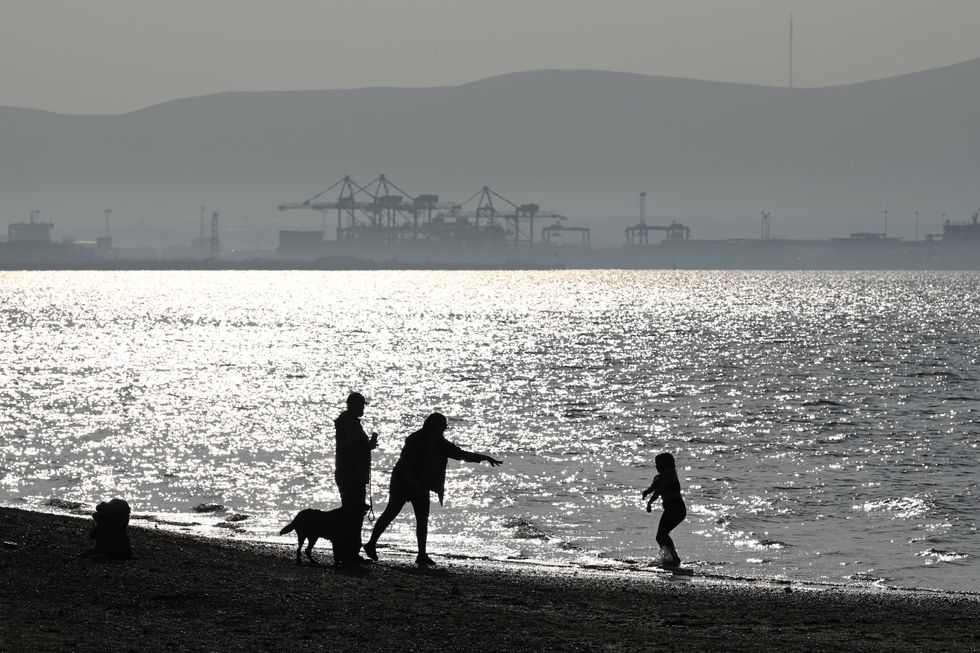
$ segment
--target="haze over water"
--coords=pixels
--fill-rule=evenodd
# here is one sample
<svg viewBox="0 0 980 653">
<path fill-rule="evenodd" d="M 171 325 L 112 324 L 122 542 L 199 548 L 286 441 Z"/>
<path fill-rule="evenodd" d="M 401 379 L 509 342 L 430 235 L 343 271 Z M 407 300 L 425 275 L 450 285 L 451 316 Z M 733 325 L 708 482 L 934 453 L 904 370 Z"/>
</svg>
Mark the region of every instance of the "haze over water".
<svg viewBox="0 0 980 653">
<path fill-rule="evenodd" d="M 450 416 L 449 438 L 465 448 L 504 458 L 502 468 L 451 463 L 445 508 L 433 508 L 429 553 L 631 568 L 645 565 L 658 554 L 654 538 L 659 510 L 648 516 L 638 493 L 652 480 L 654 454 L 668 449 L 676 456 L 690 516 L 672 534 L 682 557 L 697 573 L 979 591 L 980 445 L 980 273 L 586 271 L 510 272 L 398 272 L 0 272 L 0 504 L 45 508 L 52 499 L 92 504 L 120 495 L 140 514 L 188 524 L 211 535 L 292 543 L 276 533 L 298 508 L 339 506 L 333 475 L 333 420 L 351 389 L 369 396 L 364 426 L 381 434 L 373 475 L 376 510 L 385 504 L 388 475 L 405 437 L 434 409 Z M 382 558 L 414 550 L 414 518 L 407 508 L 383 539 Z M 200 503 L 223 503 L 225 512 L 201 515 L 191 512 Z"/>
</svg>

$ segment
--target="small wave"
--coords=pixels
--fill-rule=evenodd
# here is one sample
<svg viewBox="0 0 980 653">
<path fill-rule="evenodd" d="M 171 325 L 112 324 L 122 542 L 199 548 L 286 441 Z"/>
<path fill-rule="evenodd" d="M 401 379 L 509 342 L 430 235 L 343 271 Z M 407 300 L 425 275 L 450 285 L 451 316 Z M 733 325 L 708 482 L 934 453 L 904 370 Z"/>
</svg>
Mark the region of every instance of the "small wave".
<svg viewBox="0 0 980 653">
<path fill-rule="evenodd" d="M 953 379 L 960 379 L 959 375 L 955 373 L 946 371 L 929 371 L 925 372 L 919 372 L 909 375 L 914 378 L 931 377 Z"/>
<path fill-rule="evenodd" d="M 101 441 L 113 435 L 112 431 L 108 429 L 96 429 L 91 433 L 77 437 L 77 442 L 81 443 L 83 442 L 87 443 L 91 442 L 92 443 Z"/>
<path fill-rule="evenodd" d="M 83 509 L 85 504 L 80 502 L 67 500 L 59 498 L 50 498 L 46 503 L 47 506 L 59 509 L 73 512 L 77 512 Z"/>
<path fill-rule="evenodd" d="M 684 439 L 684 441 L 693 444 L 723 445 L 731 444 L 730 442 L 724 439 L 712 438 L 701 436 L 694 436 Z"/>
<path fill-rule="evenodd" d="M 616 553 L 603 551 L 598 553 L 597 557 L 601 559 L 628 565 L 636 565 L 641 563 L 633 558 L 624 558 L 618 557 Z"/>
<path fill-rule="evenodd" d="M 197 513 L 210 513 L 223 511 L 226 509 L 224 505 L 218 504 L 202 503 L 194 506 L 192 510 Z"/>
<path fill-rule="evenodd" d="M 866 512 L 894 512 L 897 517 L 906 518 L 910 518 L 920 516 L 925 514 L 931 509 L 931 504 L 926 500 L 913 497 L 903 497 L 900 498 L 866 502 L 859 506 L 855 506 L 855 509 L 860 509 Z"/>
<path fill-rule="evenodd" d="M 959 553 L 955 551 L 950 551 L 932 548 L 915 555 L 921 557 L 925 557 L 934 559 L 939 562 L 951 562 L 968 558 L 968 555 Z"/>
<path fill-rule="evenodd" d="M 889 579 L 877 576 L 867 573 L 860 572 L 846 576 L 845 577 L 846 579 L 863 583 L 882 584 L 887 583 Z"/>
<path fill-rule="evenodd" d="M 831 400 L 823 399 L 808 401 L 803 403 L 803 407 L 804 406 L 810 407 L 817 406 L 847 407 L 845 405 Z"/>
<path fill-rule="evenodd" d="M 762 539 L 757 542 L 757 546 L 767 549 L 780 549 L 791 548 L 792 545 L 778 540 L 766 539 Z"/>
<path fill-rule="evenodd" d="M 201 522 L 187 522 L 168 520 L 154 515 L 135 514 L 131 515 L 131 520 L 136 520 L 145 521 L 156 524 L 167 526 L 188 527 L 201 526 Z"/>
<path fill-rule="evenodd" d="M 516 518 L 503 523 L 506 528 L 514 529 L 513 537 L 516 539 L 537 539 L 546 540 L 551 539 L 549 535 L 528 520 L 523 518 Z"/>
</svg>

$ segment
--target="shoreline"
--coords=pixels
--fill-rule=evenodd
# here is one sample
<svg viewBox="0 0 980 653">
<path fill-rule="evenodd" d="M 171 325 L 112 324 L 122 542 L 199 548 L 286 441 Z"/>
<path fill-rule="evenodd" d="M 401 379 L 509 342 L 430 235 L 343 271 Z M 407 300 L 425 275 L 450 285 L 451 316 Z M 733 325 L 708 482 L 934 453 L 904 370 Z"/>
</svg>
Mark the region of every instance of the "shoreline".
<svg viewBox="0 0 980 653">
<path fill-rule="evenodd" d="M 880 582 L 851 583 L 840 581 L 781 576 L 754 576 L 698 569 L 695 562 L 694 573 L 687 575 L 687 581 L 774 588 L 790 587 L 808 591 L 833 590 L 860 593 L 905 593 L 914 595 L 974 598 L 980 601 L 980 591 L 903 585 Z M 608 560 L 609 564 L 511 557 L 506 559 L 481 555 L 432 553 L 437 556 L 456 563 L 535 573 L 559 575 L 593 573 L 622 578 L 663 576 L 667 573 L 652 561 L 599 556 L 597 560 Z M 264 539 L 228 529 L 228 522 L 210 523 L 211 528 L 203 521 L 188 522 L 165 519 L 154 513 L 133 513 L 130 517 L 130 528 L 160 530 L 181 537 L 260 550 L 271 555 L 280 555 L 282 550 L 293 554 L 292 535 L 277 537 L 289 539 L 289 545 L 278 539 Z M 0 508 L 83 520 L 88 524 L 95 506 L 65 500 L 56 505 L 50 501 L 44 506 L 19 506 L 0 503 Z M 408 548 L 386 543 L 379 545 L 407 565 L 415 561 L 414 538 Z M 313 552 L 330 559 L 329 543 L 321 540 Z M 197 514 L 198 519 L 206 520 L 210 512 Z M 222 532 L 215 531 L 213 527 L 220 527 Z"/>
<path fill-rule="evenodd" d="M 883 582 L 853 583 L 797 577 L 730 574 L 698 569 L 695 562 L 694 574 L 686 575 L 688 582 L 726 584 L 738 586 L 778 588 L 788 587 L 808 591 L 838 591 L 859 593 L 901 593 L 915 595 L 973 598 L 980 602 L 980 591 L 902 585 Z M 666 572 L 652 561 L 605 557 L 609 564 L 513 557 L 504 559 L 472 554 L 442 554 L 438 552 L 431 554 L 454 563 L 489 567 L 495 569 L 558 575 L 593 573 L 622 578 L 665 576 Z M 295 550 L 292 544 L 292 535 L 277 537 L 289 539 L 289 545 L 277 539 L 265 539 L 240 533 L 232 529 L 226 530 L 227 522 L 212 523 L 210 529 L 205 522 L 186 522 L 160 518 L 156 513 L 134 513 L 130 517 L 130 528 L 156 530 L 180 537 L 186 537 L 216 544 L 256 549 L 270 555 L 292 555 Z M 66 505 L 29 506 L 19 506 L 0 503 L 0 511 L 7 509 L 43 515 L 83 520 L 88 526 L 95 505 L 79 504 L 73 507 L 74 502 L 62 502 Z M 415 555 L 413 538 L 409 548 L 386 543 L 378 545 L 406 564 L 413 563 Z M 329 542 L 319 540 L 313 554 L 330 559 Z M 200 513 L 198 519 L 206 519 L 209 513 Z M 212 527 L 221 527 L 221 533 Z"/>
<path fill-rule="evenodd" d="M 645 265 L 609 262 L 589 263 L 564 261 L 557 263 L 530 261 L 508 261 L 492 263 L 470 262 L 420 262 L 391 260 L 321 261 L 272 260 L 274 259 L 203 261 L 137 260 L 62 262 L 33 261 L 29 262 L 9 262 L 0 260 L 0 272 L 45 272 L 68 271 L 97 272 L 166 272 L 199 271 L 226 272 L 239 271 L 274 272 L 375 272 L 382 271 L 502 272 L 587 271 L 620 270 L 624 271 L 749 272 L 924 272 L 944 273 L 980 271 L 980 261 L 973 258 L 967 261 L 934 262 L 914 264 L 905 261 L 893 264 L 863 264 L 851 261 L 839 264 L 827 264 L 815 261 L 798 264 L 767 264 L 756 261 L 728 265 L 717 262 L 702 262 L 695 264 L 680 264 L 673 262 Z"/>
<path fill-rule="evenodd" d="M 420 569 L 399 557 L 351 570 L 335 570 L 328 564 L 295 566 L 292 548 L 202 537 L 142 526 L 129 528 L 135 560 L 119 562 L 83 555 L 90 546 L 91 519 L 0 507 L 0 650 L 108 649 L 173 650 L 378 650 L 503 651 L 752 650 L 777 647 L 784 652 L 844 647 L 848 650 L 976 650 L 980 643 L 974 620 L 980 609 L 978 596 L 898 589 L 856 591 L 846 587 L 717 582 L 707 579 L 589 569 L 532 569 L 530 565 L 441 557 L 435 570 Z M 314 551 L 329 562 L 329 545 L 321 541 Z"/>
</svg>

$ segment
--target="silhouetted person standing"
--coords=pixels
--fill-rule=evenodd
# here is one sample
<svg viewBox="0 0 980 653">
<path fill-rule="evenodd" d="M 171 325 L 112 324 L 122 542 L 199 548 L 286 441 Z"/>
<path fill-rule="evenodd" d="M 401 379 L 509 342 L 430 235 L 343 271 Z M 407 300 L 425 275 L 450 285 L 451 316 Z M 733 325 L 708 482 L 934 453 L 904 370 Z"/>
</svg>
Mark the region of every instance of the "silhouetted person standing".
<svg viewBox="0 0 980 653">
<path fill-rule="evenodd" d="M 336 452 L 335 478 L 341 497 L 342 508 L 346 509 L 350 517 L 349 523 L 350 533 L 346 544 L 340 548 L 339 562 L 358 562 L 363 560 L 359 555 L 361 539 L 361 531 L 366 503 L 366 488 L 370 481 L 371 461 L 371 451 L 377 447 L 377 433 L 373 433 L 369 439 L 360 422 L 366 403 L 365 398 L 359 393 L 353 392 L 346 399 L 347 408 L 335 420 Z"/>
<path fill-rule="evenodd" d="M 433 413 L 426 418 L 421 429 L 408 436 L 391 476 L 389 499 L 387 506 L 375 525 L 370 540 L 364 544 L 364 551 L 372 560 L 377 560 L 376 544 L 383 533 L 407 502 L 411 502 L 417 520 L 416 530 L 418 549 L 416 565 L 435 565 L 426 552 L 428 518 L 430 509 L 430 492 L 436 492 L 441 505 L 443 501 L 446 470 L 449 458 L 474 463 L 487 462 L 494 467 L 503 462 L 483 454 L 465 451 L 443 437 L 448 424 L 446 417 L 439 413 Z"/>
<path fill-rule="evenodd" d="M 642 492 L 643 499 L 650 495 L 646 508 L 647 512 L 651 512 L 652 503 L 658 498 L 662 498 L 663 510 L 656 536 L 656 541 L 660 546 L 663 553 L 663 561 L 665 565 L 675 567 L 680 566 L 681 562 L 669 533 L 686 518 L 686 506 L 682 498 L 680 483 L 676 472 L 675 461 L 671 453 L 661 453 L 655 457 L 656 468 L 658 473 L 649 488 Z"/>
</svg>

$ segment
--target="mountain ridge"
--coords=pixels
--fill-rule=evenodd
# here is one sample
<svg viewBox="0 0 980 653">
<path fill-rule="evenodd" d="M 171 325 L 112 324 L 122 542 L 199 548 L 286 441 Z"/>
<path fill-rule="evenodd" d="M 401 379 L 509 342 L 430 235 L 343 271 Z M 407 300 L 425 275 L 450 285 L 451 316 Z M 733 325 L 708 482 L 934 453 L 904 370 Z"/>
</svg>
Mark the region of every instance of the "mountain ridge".
<svg viewBox="0 0 980 653">
<path fill-rule="evenodd" d="M 961 218 L 979 206 L 980 141 L 974 115 L 980 102 L 980 58 L 946 67 L 843 86 L 793 89 L 604 71 L 545 70 L 510 73 L 454 86 L 283 91 L 235 91 L 173 100 L 123 114 L 86 116 L 0 106 L 0 208 L 9 223 L 38 207 L 57 225 L 56 234 L 90 237 L 102 227 L 102 208 L 111 207 L 120 241 L 184 242 L 196 232 L 199 207 L 204 205 L 230 216 L 251 215 L 249 225 L 237 217 L 222 222 L 230 244 L 260 241 L 271 247 L 277 228 L 313 228 L 322 224 L 318 215 L 276 212 L 277 204 L 311 197 L 347 173 L 364 182 L 383 171 L 412 194 L 435 193 L 458 202 L 486 183 L 519 203 L 536 202 L 596 231 L 596 242 L 620 243 L 624 227 L 637 221 L 638 192 L 647 191 L 650 222 L 682 221 L 691 225 L 695 238 L 757 236 L 759 215 L 765 209 L 773 214 L 774 236 L 823 237 L 883 229 L 882 211 L 891 210 L 894 222 L 920 209 L 932 232 L 940 227 L 942 213 Z M 912 236 L 908 218 L 897 235 Z"/>
<path fill-rule="evenodd" d="M 311 94 L 375 90 L 431 90 L 461 88 L 519 76 L 558 73 L 595 73 L 643 79 L 672 80 L 726 86 L 766 89 L 780 89 L 798 92 L 845 88 L 898 80 L 941 71 L 954 71 L 964 67 L 980 66 L 980 57 L 947 65 L 902 73 L 891 76 L 841 84 L 811 87 L 794 87 L 690 78 L 604 69 L 574 68 L 546 68 L 507 72 L 456 84 L 445 84 L 426 86 L 408 86 L 384 85 L 332 88 L 318 88 L 278 90 L 230 90 L 168 99 L 125 112 L 80 114 L 13 105 L 0 105 L 0 110 L 32 111 L 61 116 L 90 117 L 114 117 L 123 116 L 185 101 L 231 95 L 245 96 L 271 94 L 279 95 L 292 94 Z"/>
</svg>

